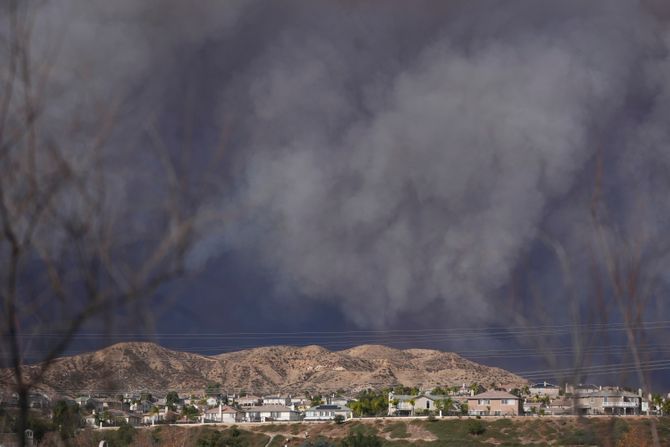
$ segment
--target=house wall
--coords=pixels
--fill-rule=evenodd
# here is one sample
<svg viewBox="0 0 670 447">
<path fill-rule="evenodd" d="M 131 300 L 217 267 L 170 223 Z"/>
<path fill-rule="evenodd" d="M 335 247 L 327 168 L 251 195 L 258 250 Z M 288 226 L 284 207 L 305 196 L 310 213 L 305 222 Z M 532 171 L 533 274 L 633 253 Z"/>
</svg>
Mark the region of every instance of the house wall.
<svg viewBox="0 0 670 447">
<path fill-rule="evenodd" d="M 301 419 L 298 413 L 287 411 L 280 412 L 262 411 L 259 412 L 251 412 L 247 413 L 247 420 L 251 421 L 260 420 L 261 422 L 265 421 L 269 419 L 277 421 L 293 421 Z"/>
<path fill-rule="evenodd" d="M 560 389 L 558 388 L 546 388 L 542 387 L 544 388 L 530 388 L 529 391 L 532 395 L 545 396 L 554 397 L 558 397 L 560 393 L 559 394 Z"/>
<path fill-rule="evenodd" d="M 426 398 L 425 396 L 418 397 L 420 398 L 415 399 L 415 411 L 431 411 L 435 410 L 435 402 L 431 399 Z"/>
<path fill-rule="evenodd" d="M 290 402 L 291 403 L 289 398 L 277 397 L 269 397 L 267 398 L 263 398 L 262 401 L 263 405 L 290 405 Z"/>
<path fill-rule="evenodd" d="M 472 415 L 506 415 L 511 416 L 520 414 L 520 401 L 517 399 L 489 399 L 488 401 L 479 399 L 468 399 L 468 412 Z"/>
<path fill-rule="evenodd" d="M 607 396 L 607 399 L 603 396 L 580 396 L 577 401 L 577 406 L 581 411 L 582 414 L 596 415 L 603 414 L 640 414 L 640 403 L 639 399 L 633 398 L 626 398 L 623 396 Z"/>
<path fill-rule="evenodd" d="M 353 416 L 351 411 L 324 410 L 314 410 L 312 411 L 307 411 L 305 415 L 305 420 L 330 420 L 334 419 L 338 415 L 342 415 L 345 419 L 349 419 Z"/>
</svg>

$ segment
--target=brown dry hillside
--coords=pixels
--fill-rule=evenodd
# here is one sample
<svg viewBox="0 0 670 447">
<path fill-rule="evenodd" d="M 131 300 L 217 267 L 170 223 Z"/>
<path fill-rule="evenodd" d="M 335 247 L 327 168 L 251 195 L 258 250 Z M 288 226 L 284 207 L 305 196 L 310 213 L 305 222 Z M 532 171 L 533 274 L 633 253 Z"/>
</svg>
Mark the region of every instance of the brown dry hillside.
<svg viewBox="0 0 670 447">
<path fill-rule="evenodd" d="M 207 383 L 217 382 L 230 391 L 243 389 L 249 392 L 264 393 L 301 393 L 306 391 L 327 392 L 341 389 L 353 392 L 370 387 L 382 387 L 400 384 L 428 388 L 438 385 L 457 385 L 475 382 L 488 384 L 492 382 L 519 385 L 527 383 L 522 378 L 502 369 L 489 367 L 467 360 L 454 353 L 423 349 L 402 350 L 376 345 L 364 345 L 341 351 L 331 351 L 318 346 L 295 347 L 289 346 L 264 347 L 209 356 L 169 350 L 152 343 L 135 342 L 117 344 L 98 351 L 58 359 L 44 378 L 44 388 L 72 395 L 86 390 L 103 391 L 145 390 L 160 394 L 168 390 L 201 391 Z"/>
</svg>

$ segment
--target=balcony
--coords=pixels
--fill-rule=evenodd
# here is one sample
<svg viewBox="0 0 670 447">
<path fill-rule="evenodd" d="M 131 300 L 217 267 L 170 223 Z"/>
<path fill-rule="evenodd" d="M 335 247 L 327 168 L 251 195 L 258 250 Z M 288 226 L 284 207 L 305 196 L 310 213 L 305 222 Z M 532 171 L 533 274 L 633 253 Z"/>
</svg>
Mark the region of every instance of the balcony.
<svg viewBox="0 0 670 447">
<path fill-rule="evenodd" d="M 602 407 L 606 407 L 625 408 L 636 408 L 640 405 L 639 404 L 638 402 L 628 402 L 617 401 L 613 402 L 604 402 L 602 403 Z"/>
</svg>

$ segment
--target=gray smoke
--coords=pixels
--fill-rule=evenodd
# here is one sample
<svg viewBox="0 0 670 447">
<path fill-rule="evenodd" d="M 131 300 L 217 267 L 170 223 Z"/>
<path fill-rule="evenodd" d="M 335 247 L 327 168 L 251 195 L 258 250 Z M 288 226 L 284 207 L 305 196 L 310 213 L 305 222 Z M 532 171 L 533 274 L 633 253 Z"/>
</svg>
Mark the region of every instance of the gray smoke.
<svg viewBox="0 0 670 447">
<path fill-rule="evenodd" d="M 427 310 L 436 299 L 445 303 L 450 322 L 492 318 L 499 309 L 500 294 L 520 260 L 535 242 L 552 204 L 572 192 L 578 178 L 599 147 L 603 131 L 627 113 L 627 95 L 638 95 L 631 80 L 646 52 L 658 45 L 654 31 L 645 31 L 652 22 L 632 2 L 565 2 L 542 11 L 526 2 L 506 2 L 495 8 L 454 10 L 436 34 L 419 45 L 416 57 L 397 66 L 366 53 L 373 61 L 362 75 L 358 72 L 362 57 L 348 45 L 348 37 L 322 36 L 318 31 L 306 36 L 289 31 L 260 58 L 248 85 L 251 117 L 245 123 L 251 130 L 244 185 L 236 203 L 255 209 L 254 223 L 238 243 L 245 249 L 256 248 L 260 260 L 277 273 L 282 285 L 302 296 L 338 301 L 357 324 L 389 325 L 410 311 Z M 566 221 L 575 236 L 590 229 Z M 399 45 L 403 37 L 390 35 L 387 46 Z M 611 150 L 625 150 L 626 143 L 613 142 Z M 342 22 L 344 36 L 357 33 Z"/>
<path fill-rule="evenodd" d="M 442 303 L 450 322 L 493 318 L 499 309 L 501 292 L 543 233 L 550 232 L 569 246 L 578 268 L 588 261 L 588 203 L 595 155 L 600 148 L 607 154 L 610 171 L 605 188 L 616 197 L 616 219 L 632 233 L 644 222 L 646 235 L 660 234 L 669 213 L 656 207 L 666 196 L 667 149 L 668 71 L 666 24 L 660 20 L 663 8 L 648 9 L 637 1 L 594 1 L 416 2 L 286 1 L 280 6 L 260 1 L 135 1 L 50 3 L 43 11 L 39 36 L 45 49 L 64 24 L 67 29 L 55 73 L 54 94 L 62 95 L 53 112 L 54 123 L 72 107 L 81 110 L 81 86 L 97 98 L 119 98 L 128 111 L 120 141 L 126 141 L 146 116 L 172 114 L 167 99 L 182 94 L 174 78 L 196 76 L 213 107 L 203 125 L 232 130 L 227 142 L 234 161 L 221 174 L 235 183 L 209 205 L 237 218 L 212 232 L 192 256 L 193 263 L 203 263 L 224 249 L 244 253 L 270 272 L 278 288 L 297 299 L 336 300 L 351 320 L 360 325 L 391 326 L 407 313 L 427 310 L 433 302 Z M 635 212 L 641 196 L 650 204 Z M 201 52 L 205 69 L 195 65 Z"/>
</svg>

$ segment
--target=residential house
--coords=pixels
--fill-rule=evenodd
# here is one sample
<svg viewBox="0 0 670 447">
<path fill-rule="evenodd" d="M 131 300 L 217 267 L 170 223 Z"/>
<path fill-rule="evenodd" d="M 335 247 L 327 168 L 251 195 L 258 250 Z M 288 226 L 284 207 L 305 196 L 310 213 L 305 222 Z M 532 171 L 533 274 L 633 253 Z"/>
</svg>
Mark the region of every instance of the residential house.
<svg viewBox="0 0 670 447">
<path fill-rule="evenodd" d="M 269 405 L 274 405 L 291 406 L 291 399 L 288 397 L 284 397 L 277 395 L 273 395 L 271 396 L 264 396 L 261 398 L 262 404 L 266 406 Z"/>
<path fill-rule="evenodd" d="M 352 417 L 352 410 L 345 406 L 324 404 L 326 405 L 320 405 L 310 408 L 306 411 L 304 420 L 332 420 L 336 418 L 334 417 L 341 416 L 346 420 L 353 418 Z"/>
<path fill-rule="evenodd" d="M 252 395 L 247 395 L 249 396 L 239 397 L 236 401 L 238 405 L 243 407 L 250 406 L 259 406 L 261 403 L 262 398 L 258 396 Z"/>
<path fill-rule="evenodd" d="M 339 396 L 331 395 L 326 398 L 326 404 L 333 405 L 346 406 L 349 402 L 357 400 L 356 399 L 356 398 L 349 396 Z"/>
<path fill-rule="evenodd" d="M 139 415 L 115 409 L 107 410 L 108 416 L 107 422 L 111 425 L 118 425 L 124 422 L 131 425 L 135 426 L 139 426 L 143 422 L 143 418 Z"/>
<path fill-rule="evenodd" d="M 542 414 L 546 413 L 547 409 L 545 403 L 541 401 L 536 401 L 527 399 L 524 400 L 522 405 L 523 413 L 529 415 L 538 414 Z"/>
<path fill-rule="evenodd" d="M 234 423 L 239 421 L 242 417 L 242 413 L 235 409 L 229 406 L 220 404 L 219 406 L 205 410 L 204 415 L 204 422 L 227 423 Z"/>
<path fill-rule="evenodd" d="M 574 398 L 564 397 L 560 397 L 558 398 L 552 399 L 546 408 L 546 412 L 551 415 L 567 415 L 574 414 L 574 410 L 575 402 Z"/>
<path fill-rule="evenodd" d="M 84 417 L 84 421 L 87 426 L 96 426 L 97 424 L 97 418 L 95 412 L 94 410 L 94 412 Z"/>
<path fill-rule="evenodd" d="M 529 391 L 531 395 L 542 396 L 547 396 L 551 398 L 559 397 L 560 391 L 560 387 L 549 383 L 545 381 L 544 382 L 536 383 L 529 387 Z"/>
<path fill-rule="evenodd" d="M 440 404 L 449 398 L 454 404 L 455 402 L 453 399 L 446 395 L 425 394 L 418 397 L 415 401 L 415 414 L 430 414 L 443 410 Z M 456 410 L 456 407 L 449 408 L 449 412 L 452 412 Z"/>
<path fill-rule="evenodd" d="M 146 425 L 153 425 L 157 422 L 159 421 L 158 414 L 159 413 L 144 413 L 142 416 L 142 423 Z"/>
<path fill-rule="evenodd" d="M 565 394 L 571 395 L 576 394 L 576 395 L 583 394 L 587 394 L 596 391 L 600 390 L 602 387 L 597 386 L 592 384 L 585 384 L 571 385 L 566 383 L 565 388 Z"/>
<path fill-rule="evenodd" d="M 100 400 L 93 398 L 89 396 L 80 396 L 75 399 L 80 408 L 85 409 L 90 409 L 96 411 L 103 411 L 103 404 Z"/>
<path fill-rule="evenodd" d="M 641 408 L 642 397 L 637 394 L 621 390 L 613 389 L 599 389 L 599 390 L 577 395 L 575 407 L 578 414 L 583 415 L 639 415 L 642 413 Z"/>
<path fill-rule="evenodd" d="M 442 395 L 425 394 L 417 395 L 397 395 L 390 391 L 388 400 L 389 402 L 388 416 L 406 416 L 419 414 L 434 413 L 438 412 L 440 407 L 440 402 L 449 399 L 453 399 L 448 396 Z M 454 406 L 450 411 L 456 410 Z"/>
<path fill-rule="evenodd" d="M 141 413 L 148 412 L 153 406 L 152 402 L 147 401 L 134 401 L 129 405 L 129 410 L 133 412 L 143 412 Z"/>
<path fill-rule="evenodd" d="M 300 414 L 286 406 L 274 405 L 270 405 L 268 406 L 253 406 L 244 408 L 243 412 L 245 414 L 244 419 L 249 422 L 283 421 L 295 421 L 300 420 Z"/>
<path fill-rule="evenodd" d="M 113 410 L 117 410 L 121 411 L 125 408 L 129 408 L 129 406 L 119 399 L 107 397 L 101 399 L 102 405 L 104 409 Z"/>
<path fill-rule="evenodd" d="M 123 401 L 129 404 L 133 402 L 133 401 L 137 401 L 141 400 L 141 394 L 137 393 L 132 393 L 128 392 L 123 394 Z"/>
<path fill-rule="evenodd" d="M 522 413 L 521 401 L 519 397 L 503 391 L 492 390 L 477 394 L 468 398 L 468 411 L 470 415 L 490 416 L 516 416 Z"/>
<path fill-rule="evenodd" d="M 388 396 L 388 416 L 409 416 L 414 414 L 416 403 L 417 395 L 405 395 L 395 394 L 392 390 Z"/>
<path fill-rule="evenodd" d="M 304 396 L 297 396 L 293 397 L 290 397 L 290 402 L 289 406 L 295 411 L 305 412 L 309 408 L 311 401 L 308 397 Z"/>
</svg>

